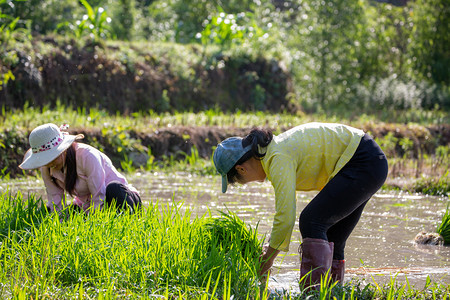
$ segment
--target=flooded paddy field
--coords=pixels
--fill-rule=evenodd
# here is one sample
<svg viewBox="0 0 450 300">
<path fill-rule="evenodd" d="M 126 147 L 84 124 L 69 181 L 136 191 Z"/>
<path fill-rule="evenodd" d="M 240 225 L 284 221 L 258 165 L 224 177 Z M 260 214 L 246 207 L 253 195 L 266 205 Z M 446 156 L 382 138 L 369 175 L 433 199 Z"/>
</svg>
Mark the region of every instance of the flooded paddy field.
<svg viewBox="0 0 450 300">
<path fill-rule="evenodd" d="M 422 289 L 429 277 L 430 281 L 450 285 L 450 246 L 416 245 L 413 238 L 421 231 L 434 232 L 443 215 L 449 199 L 420 195 L 411 195 L 406 193 L 380 191 L 369 201 L 357 226 L 348 241 L 346 249 L 346 281 L 356 279 L 369 283 L 374 281 L 381 284 L 390 282 L 393 277 L 397 283 L 408 281 L 411 286 Z M 199 216 L 209 212 L 214 215 L 219 211 L 228 209 L 234 212 L 248 224 L 254 227 L 258 226 L 258 232 L 262 235 L 269 235 L 274 211 L 274 197 L 273 190 L 269 182 L 230 187 L 225 195 L 221 193 L 220 176 L 198 176 L 185 173 L 137 173 L 128 177 L 130 182 L 140 190 L 143 202 L 157 202 L 163 203 L 184 202 L 184 208 Z M 300 234 L 297 223 L 294 229 L 289 252 L 276 258 L 269 284 L 274 288 L 297 289 L 300 262 L 298 252 L 300 241 Z M 0 184 L 0 192 L 9 189 L 13 194 L 20 190 L 25 197 L 29 192 L 45 197 L 45 190 L 41 181 L 37 180 L 15 181 L 9 184 L 4 183 Z M 297 216 L 316 193 L 299 193 L 297 195 Z"/>
</svg>

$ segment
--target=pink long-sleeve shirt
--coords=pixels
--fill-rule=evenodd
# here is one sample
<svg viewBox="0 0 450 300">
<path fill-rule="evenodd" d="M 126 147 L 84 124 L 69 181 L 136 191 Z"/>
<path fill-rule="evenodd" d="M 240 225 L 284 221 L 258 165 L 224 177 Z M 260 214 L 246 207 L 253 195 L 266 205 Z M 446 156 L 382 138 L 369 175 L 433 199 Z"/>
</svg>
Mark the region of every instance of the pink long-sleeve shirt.
<svg viewBox="0 0 450 300">
<path fill-rule="evenodd" d="M 77 178 L 73 193 L 74 197 L 74 204 L 80 206 L 84 211 L 88 211 L 91 206 L 95 209 L 102 207 L 106 192 L 106 186 L 112 181 L 117 181 L 127 185 L 131 191 L 138 192 L 135 188 L 129 185 L 125 177 L 117 171 L 109 158 L 103 153 L 94 147 L 81 143 L 74 143 L 76 154 Z M 62 170 L 54 170 L 47 167 L 42 167 L 40 169 L 46 189 L 48 198 L 47 206 L 58 211 L 62 209 L 65 204 L 65 177 L 66 167 Z"/>
</svg>

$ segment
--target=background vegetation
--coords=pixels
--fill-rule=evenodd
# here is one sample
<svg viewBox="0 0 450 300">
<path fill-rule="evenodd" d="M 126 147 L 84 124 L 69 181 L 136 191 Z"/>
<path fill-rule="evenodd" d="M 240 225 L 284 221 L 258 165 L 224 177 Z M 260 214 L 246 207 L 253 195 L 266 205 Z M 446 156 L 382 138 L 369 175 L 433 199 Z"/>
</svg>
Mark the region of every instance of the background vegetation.
<svg viewBox="0 0 450 300">
<path fill-rule="evenodd" d="M 0 100 L 14 107 L 21 107 L 26 100 L 34 105 L 55 104 L 58 99 L 66 104 L 104 107 L 113 112 L 194 110 L 218 107 L 227 111 L 244 110 L 296 111 L 337 113 L 350 110 L 356 115 L 362 112 L 373 113 L 388 109 L 407 109 L 448 110 L 450 106 L 449 75 L 449 7 L 447 0 L 409 1 L 403 6 L 366 0 L 349 2 L 342 0 L 325 1 L 309 0 L 302 1 L 276 0 L 217 1 L 153 0 L 142 1 L 126 0 L 57 1 L 51 0 L 0 0 L 1 17 L 0 38 L 1 82 Z"/>
</svg>

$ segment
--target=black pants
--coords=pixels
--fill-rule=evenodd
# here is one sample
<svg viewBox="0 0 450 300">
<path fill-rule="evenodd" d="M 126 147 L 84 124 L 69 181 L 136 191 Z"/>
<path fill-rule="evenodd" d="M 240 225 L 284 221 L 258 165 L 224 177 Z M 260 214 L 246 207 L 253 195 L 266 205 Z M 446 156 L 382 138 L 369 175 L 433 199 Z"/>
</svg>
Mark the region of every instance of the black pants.
<svg viewBox="0 0 450 300">
<path fill-rule="evenodd" d="M 318 193 L 304 209 L 300 215 L 299 222 L 300 230 L 303 238 L 312 238 L 323 239 L 334 243 L 334 250 L 333 259 L 344 260 L 344 249 L 347 240 L 359 220 L 363 210 L 367 202 L 378 189 L 382 186 L 386 179 L 388 172 L 388 166 L 386 157 L 380 148 L 370 136 L 366 134 L 362 139 L 355 153 L 351 159 L 322 190 Z"/>
<path fill-rule="evenodd" d="M 117 181 L 112 181 L 107 185 L 106 190 L 105 203 L 108 207 L 114 203 L 118 211 L 123 209 L 132 208 L 134 212 L 142 207 L 142 203 L 139 194 L 133 191 L 130 191 L 128 187 L 122 183 Z"/>
</svg>

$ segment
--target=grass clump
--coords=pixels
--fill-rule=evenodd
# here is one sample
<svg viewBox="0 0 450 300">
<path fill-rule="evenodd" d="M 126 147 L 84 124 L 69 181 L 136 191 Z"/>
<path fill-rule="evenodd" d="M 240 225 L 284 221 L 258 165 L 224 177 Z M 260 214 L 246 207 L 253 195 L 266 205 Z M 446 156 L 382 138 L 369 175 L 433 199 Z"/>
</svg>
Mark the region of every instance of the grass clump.
<svg viewBox="0 0 450 300">
<path fill-rule="evenodd" d="M 413 191 L 430 195 L 442 196 L 446 196 L 450 195 L 450 178 L 448 170 L 444 175 L 439 178 L 422 178 L 415 182 L 412 188 Z"/>
</svg>

